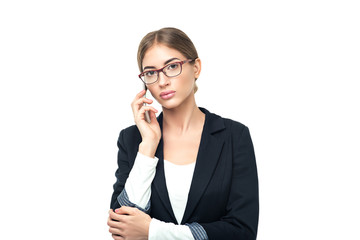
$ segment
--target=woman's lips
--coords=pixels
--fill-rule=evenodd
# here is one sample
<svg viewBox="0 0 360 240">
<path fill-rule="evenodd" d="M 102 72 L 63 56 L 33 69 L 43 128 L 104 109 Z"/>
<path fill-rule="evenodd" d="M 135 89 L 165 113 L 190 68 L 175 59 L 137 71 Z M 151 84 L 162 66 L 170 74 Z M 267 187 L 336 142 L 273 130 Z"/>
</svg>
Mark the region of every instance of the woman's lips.
<svg viewBox="0 0 360 240">
<path fill-rule="evenodd" d="M 165 92 L 161 92 L 160 97 L 165 100 L 172 98 L 175 94 L 175 91 L 163 91 Z"/>
</svg>

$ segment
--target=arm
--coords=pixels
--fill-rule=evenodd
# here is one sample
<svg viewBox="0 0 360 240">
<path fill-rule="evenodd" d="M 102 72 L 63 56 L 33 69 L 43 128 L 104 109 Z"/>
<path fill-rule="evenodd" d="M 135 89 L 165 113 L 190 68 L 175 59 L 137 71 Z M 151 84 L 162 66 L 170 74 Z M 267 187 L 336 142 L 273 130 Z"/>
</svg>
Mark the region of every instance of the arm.
<svg viewBox="0 0 360 240">
<path fill-rule="evenodd" d="M 151 185 L 156 172 L 156 166 L 158 161 L 158 157 L 151 158 L 144 155 L 138 152 L 134 165 L 125 184 L 125 188 L 117 198 L 118 201 L 121 206 L 125 206 L 136 207 L 145 212 L 148 213 L 150 209 Z"/>
<path fill-rule="evenodd" d="M 239 129 L 236 124 L 233 128 L 231 132 L 240 133 L 232 136 L 233 161 L 232 182 L 230 193 L 226 209 L 226 215 L 222 217 L 219 221 L 208 223 L 200 223 L 205 230 L 210 240 L 211 239 L 226 239 L 228 240 L 233 239 L 256 240 L 259 210 L 258 201 L 258 184 L 257 171 L 253 146 L 249 131 L 246 126 L 241 132 L 235 130 Z"/>
<path fill-rule="evenodd" d="M 129 131 L 122 130 L 120 134 L 117 145 L 118 145 L 118 168 L 115 174 L 117 179 L 116 183 L 114 185 L 114 191 L 110 207 L 114 210 L 122 206 L 136 207 L 145 212 L 149 211 L 150 206 L 151 184 L 156 172 L 156 167 L 158 160 L 156 157 L 152 158 L 138 152 L 134 161 L 134 156 L 129 156 L 129 152 L 124 141 L 125 139 L 129 139 L 133 136 L 126 136 L 134 133 L 127 134 Z"/>
<path fill-rule="evenodd" d="M 154 155 L 161 137 L 161 131 L 155 115 L 157 110 L 150 106 L 143 106 L 144 102 L 151 104 L 152 100 L 144 98 L 145 92 L 144 90 L 136 95 L 131 105 L 136 125 L 136 127 L 131 127 L 126 130 L 122 130 L 120 133 L 117 144 L 119 149 L 118 152 L 118 168 L 115 174 L 117 179 L 117 180 L 113 187 L 114 188 L 114 192 L 112 196 L 110 208 L 115 209 L 120 207 L 117 198 L 123 190 L 133 164 L 135 157 L 130 154 L 134 154 L 138 151 L 147 156 L 154 157 Z M 145 111 L 149 111 L 151 120 L 151 124 L 145 121 Z M 128 136 L 125 136 L 126 132 Z M 137 148 L 138 146 L 138 150 L 134 150 Z"/>
<path fill-rule="evenodd" d="M 144 212 L 148 213 L 150 209 L 151 184 L 155 174 L 155 170 L 158 159 L 156 158 L 150 158 L 138 152 L 134 164 L 126 181 L 125 186 L 117 198 L 119 205 L 124 206 L 135 207 Z M 173 240 L 177 239 L 186 240 L 198 240 L 207 239 L 206 231 L 198 224 L 176 225 L 172 223 L 166 223 L 153 218 L 149 226 L 149 240 L 164 239 Z M 139 219 L 146 218 L 144 215 L 140 215 Z M 116 229 L 116 223 L 111 225 Z M 120 140 L 119 146 L 122 145 Z"/>
<path fill-rule="evenodd" d="M 123 130 L 119 135 L 118 144 L 119 151 L 118 154 L 118 163 L 119 167 L 116 173 L 117 181 L 114 185 L 114 192 L 111 207 L 119 213 L 124 214 L 124 209 L 130 210 L 127 208 L 119 208 L 122 206 L 136 207 L 138 209 L 146 213 L 150 210 L 150 206 L 151 184 L 155 174 L 155 170 L 158 159 L 146 156 L 139 152 L 137 154 L 133 167 L 131 168 L 128 152 L 123 140 L 128 138 Z M 153 218 L 151 221 L 149 229 L 149 239 L 161 239 L 163 238 L 171 240 L 180 239 L 185 240 L 189 239 L 194 240 L 207 239 L 206 233 L 200 225 L 195 223 L 184 225 L 176 225 L 172 223 L 166 223 Z M 112 219 L 117 220 L 113 217 L 116 213 L 112 212 L 112 216 L 109 220 L 108 224 L 110 227 L 113 234 L 120 232 L 117 222 L 110 220 Z M 131 211 L 126 214 L 134 214 L 137 218 L 137 222 L 147 218 L 146 216 L 135 211 Z M 124 221 L 128 221 L 131 219 L 126 217 L 121 220 Z M 133 228 L 129 224 L 128 229 Z M 119 212 L 118 208 L 123 209 Z M 134 227 L 140 227 L 138 225 Z"/>
<path fill-rule="evenodd" d="M 121 192 L 123 191 L 125 184 L 130 172 L 131 166 L 130 167 L 131 161 L 127 149 L 124 143 L 124 140 L 125 130 L 121 130 L 117 143 L 118 149 L 118 158 L 117 162 L 118 164 L 118 168 L 115 173 L 116 178 L 116 182 L 113 186 L 113 192 L 111 200 L 110 208 L 114 210 L 120 207 L 120 205 L 117 199 Z"/>
</svg>

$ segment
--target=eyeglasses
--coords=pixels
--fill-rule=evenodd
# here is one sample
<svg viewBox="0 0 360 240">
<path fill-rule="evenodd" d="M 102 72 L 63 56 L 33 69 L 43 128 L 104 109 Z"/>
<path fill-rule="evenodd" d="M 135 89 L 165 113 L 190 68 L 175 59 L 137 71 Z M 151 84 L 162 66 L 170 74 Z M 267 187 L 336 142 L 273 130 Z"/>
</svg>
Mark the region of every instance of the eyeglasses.
<svg viewBox="0 0 360 240">
<path fill-rule="evenodd" d="M 186 60 L 177 62 L 173 62 L 166 65 L 162 68 L 157 70 L 151 70 L 145 71 L 138 75 L 141 80 L 147 85 L 152 84 L 158 81 L 160 72 L 163 72 L 165 76 L 170 77 L 175 77 L 181 74 L 182 70 L 182 65 L 189 62 L 193 61 L 193 59 L 190 59 Z"/>
</svg>

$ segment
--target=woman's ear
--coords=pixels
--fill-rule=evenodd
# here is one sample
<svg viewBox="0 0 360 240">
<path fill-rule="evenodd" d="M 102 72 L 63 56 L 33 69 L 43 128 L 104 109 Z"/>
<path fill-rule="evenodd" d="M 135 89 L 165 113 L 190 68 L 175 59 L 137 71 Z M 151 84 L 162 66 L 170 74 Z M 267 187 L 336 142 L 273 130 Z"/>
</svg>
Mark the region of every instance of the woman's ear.
<svg viewBox="0 0 360 240">
<path fill-rule="evenodd" d="M 198 59 L 195 59 L 194 69 L 194 73 L 195 79 L 198 79 L 200 75 L 201 69 L 201 62 L 200 58 L 196 58 Z"/>
</svg>

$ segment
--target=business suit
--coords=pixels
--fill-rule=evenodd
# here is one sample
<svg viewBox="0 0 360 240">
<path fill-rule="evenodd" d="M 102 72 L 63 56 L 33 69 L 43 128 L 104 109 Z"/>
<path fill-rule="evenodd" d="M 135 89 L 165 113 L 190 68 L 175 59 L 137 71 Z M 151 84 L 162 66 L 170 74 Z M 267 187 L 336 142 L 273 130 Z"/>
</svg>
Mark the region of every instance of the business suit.
<svg viewBox="0 0 360 240">
<path fill-rule="evenodd" d="M 256 164 L 252 142 L 248 128 L 241 123 L 226 119 L 212 113 L 203 108 L 199 109 L 205 113 L 205 121 L 193 176 L 185 212 L 181 224 L 196 222 L 202 226 L 210 239 L 235 239 L 248 240 L 256 239 L 258 220 L 258 185 Z M 141 136 L 136 126 L 131 126 L 121 131 L 118 141 L 118 163 L 119 167 L 116 173 L 117 181 L 114 185 L 114 191 L 111 202 L 112 210 L 120 207 L 117 198 L 123 189 L 127 178 L 135 160 L 141 140 Z M 171 222 L 176 223 L 176 219 L 172 210 L 166 186 L 163 157 L 163 140 L 161 139 L 155 154 L 159 159 L 151 189 L 151 203 L 150 216 L 165 222 Z M 162 130 L 162 114 L 159 114 L 158 121 Z"/>
</svg>

